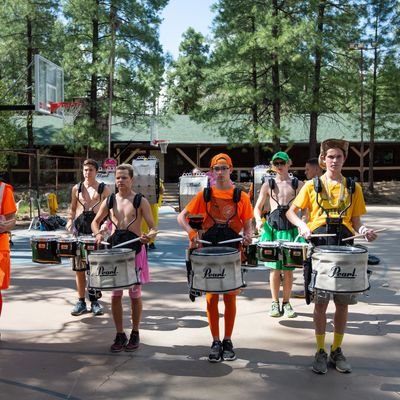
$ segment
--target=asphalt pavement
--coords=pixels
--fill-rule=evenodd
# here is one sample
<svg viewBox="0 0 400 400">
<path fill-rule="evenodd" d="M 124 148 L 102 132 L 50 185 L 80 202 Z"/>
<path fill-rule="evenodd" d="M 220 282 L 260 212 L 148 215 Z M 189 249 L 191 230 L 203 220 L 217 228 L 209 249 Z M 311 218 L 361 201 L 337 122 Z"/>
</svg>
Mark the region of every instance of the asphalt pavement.
<svg viewBox="0 0 400 400">
<path fill-rule="evenodd" d="M 176 212 L 170 207 L 165 206 L 160 209 L 160 230 L 155 249 L 149 252 L 151 282 L 143 287 L 144 310 L 140 332 L 141 344 L 137 352 L 112 354 L 109 349 L 116 333 L 110 312 L 110 292 L 104 292 L 101 301 L 106 313 L 102 316 L 85 315 L 73 317 L 70 312 L 77 299 L 71 262 L 64 258 L 62 264 L 40 264 L 32 262 L 31 236 L 55 233 L 21 230 L 14 231 L 12 254 L 12 286 L 3 292 L 4 302 L 0 325 L 0 392 L 3 399 L 53 400 L 58 399 L 92 400 L 115 399 L 272 399 L 277 400 L 294 398 L 311 400 L 352 399 L 375 400 L 400 399 L 400 265 L 400 207 L 371 206 L 363 222 L 377 229 L 387 228 L 376 241 L 368 245 L 370 252 L 380 258 L 380 264 L 372 267 L 371 290 L 360 296 L 358 304 L 350 307 L 348 326 L 342 348 L 353 368 L 352 374 L 342 374 L 331 368 L 326 375 L 316 375 L 309 369 L 315 352 L 315 343 L 312 319 L 313 305 L 305 305 L 304 299 L 293 299 L 292 304 L 299 316 L 294 319 L 268 317 L 271 300 L 266 270 L 249 271 L 246 275 L 247 287 L 238 298 L 236 323 L 232 340 L 238 357 L 236 361 L 210 364 L 207 360 L 211 339 L 206 316 L 204 296 L 193 302 L 188 299 L 184 256 L 187 239 L 176 223 Z M 328 309 L 327 346 L 332 342 L 332 304 Z M 124 295 L 125 331 L 130 332 L 128 296 Z M 301 271 L 296 271 L 294 290 L 301 290 L 303 283 Z M 219 312 L 223 313 L 223 304 L 221 300 Z"/>
</svg>

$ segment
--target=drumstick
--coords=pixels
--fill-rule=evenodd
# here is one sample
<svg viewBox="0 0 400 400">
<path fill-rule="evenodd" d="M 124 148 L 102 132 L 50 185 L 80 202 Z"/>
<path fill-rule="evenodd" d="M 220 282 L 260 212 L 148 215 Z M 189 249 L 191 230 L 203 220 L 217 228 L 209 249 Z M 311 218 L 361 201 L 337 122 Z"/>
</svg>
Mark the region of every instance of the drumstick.
<svg viewBox="0 0 400 400">
<path fill-rule="evenodd" d="M 205 244 L 212 244 L 212 242 L 204 240 L 198 239 L 196 239 L 196 243 L 197 242 Z"/>
<path fill-rule="evenodd" d="M 311 234 L 310 237 L 333 237 L 337 235 L 334 233 L 328 234 L 330 233 L 322 233 L 320 234 Z"/>
<path fill-rule="evenodd" d="M 117 248 L 125 246 L 125 245 L 139 241 L 142 238 L 140 237 L 136 238 L 116 245 L 114 246 L 113 247 L 113 248 Z"/>
<path fill-rule="evenodd" d="M 110 243 L 105 241 L 101 241 L 100 243 L 104 245 L 108 246 L 112 245 Z"/>
<path fill-rule="evenodd" d="M 356 234 L 356 235 L 342 239 L 342 241 L 346 241 L 356 238 L 362 237 L 365 235 L 363 234 Z M 374 231 L 376 233 L 377 233 L 387 230 L 387 228 L 383 228 L 379 229 Z"/>
<path fill-rule="evenodd" d="M 238 242 L 243 240 L 243 239 L 241 236 L 240 238 L 236 238 L 228 240 L 218 242 L 218 244 L 224 244 Z"/>
</svg>

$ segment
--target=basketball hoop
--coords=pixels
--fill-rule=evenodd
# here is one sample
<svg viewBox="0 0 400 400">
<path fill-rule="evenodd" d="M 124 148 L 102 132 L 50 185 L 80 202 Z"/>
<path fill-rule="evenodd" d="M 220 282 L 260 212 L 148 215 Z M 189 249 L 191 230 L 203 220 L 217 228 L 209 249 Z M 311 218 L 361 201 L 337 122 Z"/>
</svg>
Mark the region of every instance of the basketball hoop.
<svg viewBox="0 0 400 400">
<path fill-rule="evenodd" d="M 168 140 L 153 140 L 151 144 L 155 146 L 159 146 L 162 154 L 166 154 L 167 153 L 167 149 L 169 142 Z"/>
<path fill-rule="evenodd" d="M 79 114 L 82 107 L 82 102 L 54 102 L 50 103 L 50 110 L 51 114 L 57 113 L 58 115 L 62 117 L 66 125 L 72 125 Z"/>
</svg>

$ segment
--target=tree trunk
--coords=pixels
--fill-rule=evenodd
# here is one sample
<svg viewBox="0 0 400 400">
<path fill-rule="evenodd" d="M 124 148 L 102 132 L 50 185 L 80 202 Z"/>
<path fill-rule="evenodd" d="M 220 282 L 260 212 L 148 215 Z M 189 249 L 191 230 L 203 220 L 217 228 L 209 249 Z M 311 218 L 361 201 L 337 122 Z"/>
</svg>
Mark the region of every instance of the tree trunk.
<svg viewBox="0 0 400 400">
<path fill-rule="evenodd" d="M 318 123 L 318 119 L 320 108 L 320 82 L 322 58 L 321 51 L 321 47 L 319 41 L 315 48 L 315 58 L 314 71 L 312 95 L 312 103 L 310 115 L 309 149 L 309 157 L 312 158 L 317 156 L 317 139 Z M 318 40 L 323 36 L 324 26 L 324 14 L 326 5 L 325 0 L 321 0 L 319 4 L 318 10 L 317 39 Z"/>
<path fill-rule="evenodd" d="M 99 34 L 99 25 L 98 16 L 99 0 L 96 0 L 96 17 L 92 21 L 92 63 L 93 71 L 91 77 L 90 100 L 90 118 L 94 121 L 97 127 L 98 117 L 97 93 L 98 79 L 98 75 L 96 71 L 98 60 Z"/>
<path fill-rule="evenodd" d="M 33 102 L 32 90 L 33 80 L 33 71 L 32 64 L 33 54 L 32 47 L 33 49 L 32 40 L 32 23 L 31 19 L 27 16 L 27 26 L 26 24 L 27 32 L 27 44 L 28 42 L 27 50 L 27 60 L 26 58 L 27 66 L 27 104 L 32 106 Z M 33 124 L 33 113 L 30 109 L 27 114 L 26 126 L 27 130 L 28 148 L 32 149 L 34 145 Z"/>
</svg>

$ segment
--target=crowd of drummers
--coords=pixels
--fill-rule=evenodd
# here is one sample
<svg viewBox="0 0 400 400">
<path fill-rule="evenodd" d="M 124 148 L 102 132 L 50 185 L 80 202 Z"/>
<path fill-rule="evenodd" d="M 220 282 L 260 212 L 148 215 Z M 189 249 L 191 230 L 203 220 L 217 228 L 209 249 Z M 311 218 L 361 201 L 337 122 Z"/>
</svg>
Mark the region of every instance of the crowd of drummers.
<svg viewBox="0 0 400 400">
<path fill-rule="evenodd" d="M 353 237 L 362 237 L 367 241 L 374 241 L 378 234 L 363 224 L 361 218 L 366 211 L 362 190 L 359 184 L 341 174 L 348 152 L 348 142 L 330 138 L 321 143 L 319 158 L 308 160 L 305 167 L 306 181 L 298 180 L 290 171 L 292 161 L 286 152 L 280 151 L 273 155 L 268 165 L 254 167 L 254 181 L 249 193 L 239 190 L 231 180 L 233 164 L 229 154 L 221 153 L 213 157 L 207 172 L 196 171 L 181 177 L 180 213 L 177 218 L 178 223 L 187 234 L 189 242 L 186 254 L 186 262 L 189 298 L 193 301 L 204 294 L 212 342 L 207 361 L 213 363 L 236 360 L 236 354 L 232 340 L 236 315 L 236 296 L 245 288 L 244 275 L 252 269 L 265 269 L 269 271 L 269 284 L 271 293 L 270 316 L 292 318 L 297 316 L 291 304 L 293 273 L 296 268 L 301 268 L 304 278 L 304 292 L 297 294 L 304 297 L 307 304 L 314 303 L 314 320 L 316 351 L 311 368 L 317 374 L 326 374 L 330 362 L 339 372 L 349 373 L 352 369 L 342 351 L 349 304 L 357 304 L 357 296 L 368 289 L 368 252 L 365 246 L 354 245 Z M 115 192 L 97 180 L 98 163 L 88 158 L 82 166 L 83 180 L 71 189 L 71 203 L 66 228 L 70 235 L 62 238 L 38 236 L 31 239 L 33 262 L 59 263 L 61 257 L 69 257 L 76 277 L 77 301 L 71 312 L 74 317 L 90 312 L 96 315 L 103 315 L 103 309 L 99 301 L 103 290 L 111 290 L 111 310 L 116 332 L 110 351 L 115 353 L 123 351 L 135 351 L 140 345 L 139 331 L 142 312 L 142 286 L 149 281 L 147 252 L 149 243 L 153 243 L 157 234 L 157 227 L 149 199 L 134 190 L 135 171 L 130 163 L 117 165 L 115 173 Z M 6 185 L 0 193 L 8 201 L 1 204 L 0 238 L 14 226 L 16 209 L 11 187 Z M 10 281 L 9 250 L 7 246 L 2 251 L 0 289 L 7 289 Z M 328 304 L 331 299 L 335 305 L 333 338 L 329 350 L 325 344 Z M 129 336 L 124 332 L 122 299 L 124 290 L 128 292 L 132 325 Z M 220 332 L 219 296 L 224 300 L 224 332 Z M 148 226 L 143 232 L 143 222 Z M 0 290 L 0 314 L 2 304 Z"/>
</svg>

